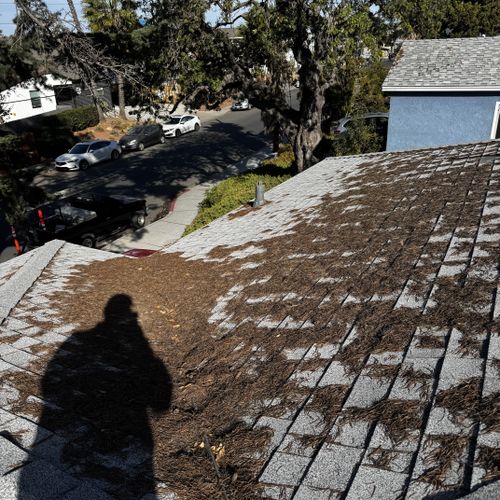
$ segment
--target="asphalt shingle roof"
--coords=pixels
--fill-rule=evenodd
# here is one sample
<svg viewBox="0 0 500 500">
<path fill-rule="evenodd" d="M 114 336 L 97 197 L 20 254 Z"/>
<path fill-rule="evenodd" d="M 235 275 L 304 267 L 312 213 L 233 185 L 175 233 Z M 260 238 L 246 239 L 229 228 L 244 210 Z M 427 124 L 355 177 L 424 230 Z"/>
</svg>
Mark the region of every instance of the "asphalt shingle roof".
<svg viewBox="0 0 500 500">
<path fill-rule="evenodd" d="M 220 293 L 200 315 L 199 345 L 210 345 L 217 374 L 228 363 L 236 377 L 247 377 L 247 393 L 263 395 L 236 411 L 251 430 L 271 429 L 272 437 L 260 451 L 257 477 L 267 498 L 318 499 L 347 498 L 414 499 L 447 493 L 462 496 L 498 477 L 498 453 L 500 449 L 499 391 L 500 337 L 498 331 L 500 313 L 498 264 L 500 259 L 500 141 L 441 148 L 328 159 L 266 193 L 267 204 L 258 210 L 240 209 L 165 249 L 154 265 L 175 256 L 189 267 L 166 269 L 170 276 L 185 272 L 186 288 L 192 269 L 205 270 L 213 283 L 198 282 L 201 291 L 215 286 Z M 111 254 L 56 243 L 43 269 L 38 265 L 32 285 L 21 293 L 0 329 L 0 439 L 0 497 L 14 498 L 23 459 L 31 458 L 29 475 L 56 478 L 40 485 L 50 498 L 88 497 L 105 498 L 117 494 L 116 484 L 108 484 L 103 477 L 81 477 L 76 466 L 68 469 L 63 456 L 53 451 L 64 446 L 73 435 L 37 428 L 30 405 L 41 401 L 12 384 L 8 376 L 27 374 L 32 381 L 42 376 L 44 364 L 62 342 L 66 345 L 77 326 L 61 323 L 56 293 L 72 293 L 79 302 L 84 291 L 72 289 L 71 276 L 78 275 L 80 285 L 98 260 L 101 266 L 117 265 Z M 169 344 L 188 332 L 181 316 L 185 297 L 203 301 L 197 288 L 181 298 L 173 338 L 165 319 L 164 334 Z M 70 376 L 89 373 L 82 359 L 73 364 L 68 351 L 58 367 L 64 381 L 64 366 L 73 366 Z M 129 450 L 125 457 L 102 457 L 102 467 L 136 467 Z M 21 270 L 16 264 L 0 267 L 0 293 Z M 175 484 L 157 483 L 165 498 L 175 498 Z M 203 372 L 205 364 L 189 370 L 191 387 L 196 386 L 196 371 Z M 22 448 L 8 439 L 4 435 L 21 435 Z M 224 355 L 217 354 L 225 339 L 230 339 Z M 165 416 L 164 433 L 174 424 Z M 118 290 L 132 277 L 126 276 L 116 285 Z M 75 434 L 80 436 L 85 422 L 79 422 Z M 147 267 L 147 259 L 138 262 L 142 273 Z M 50 331 L 40 328 L 41 323 L 54 325 Z M 214 385 L 208 398 L 216 398 Z"/>
<path fill-rule="evenodd" d="M 418 91 L 427 91 L 444 89 L 453 90 L 500 90 L 500 36 L 492 37 L 415 40 L 409 40 L 404 42 L 395 64 L 391 69 L 383 85 L 383 90 L 387 92 L 399 92 L 411 89 Z"/>
</svg>

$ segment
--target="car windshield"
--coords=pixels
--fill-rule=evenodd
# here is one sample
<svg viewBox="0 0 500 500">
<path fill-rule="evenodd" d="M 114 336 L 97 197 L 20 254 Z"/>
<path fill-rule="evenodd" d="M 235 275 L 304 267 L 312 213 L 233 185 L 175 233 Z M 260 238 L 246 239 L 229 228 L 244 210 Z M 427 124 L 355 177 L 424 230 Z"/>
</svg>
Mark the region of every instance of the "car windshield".
<svg viewBox="0 0 500 500">
<path fill-rule="evenodd" d="M 127 131 L 127 135 L 137 135 L 142 133 L 144 129 L 143 127 L 133 127 Z"/>
<path fill-rule="evenodd" d="M 179 124 L 180 122 L 181 117 L 171 117 L 168 121 L 167 123 L 170 124 Z"/>
<path fill-rule="evenodd" d="M 90 145 L 89 144 L 81 143 L 80 144 L 76 144 L 69 152 L 72 154 L 82 154 L 87 152 L 89 148 Z"/>
</svg>

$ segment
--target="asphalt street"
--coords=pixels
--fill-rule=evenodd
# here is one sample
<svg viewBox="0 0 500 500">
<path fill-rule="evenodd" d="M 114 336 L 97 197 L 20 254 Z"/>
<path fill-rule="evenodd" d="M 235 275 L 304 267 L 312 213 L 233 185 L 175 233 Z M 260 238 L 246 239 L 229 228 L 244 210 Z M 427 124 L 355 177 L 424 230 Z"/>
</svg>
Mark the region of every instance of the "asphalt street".
<svg viewBox="0 0 500 500">
<path fill-rule="evenodd" d="M 210 115 L 206 121 L 201 113 L 202 126 L 201 130 L 176 138 L 168 139 L 166 144 L 159 144 L 148 148 L 141 152 L 133 152 L 125 154 L 118 160 L 105 162 L 91 167 L 86 171 L 62 172 L 51 169 L 45 170 L 34 178 L 33 183 L 42 188 L 48 193 L 57 193 L 63 191 L 90 191 L 109 195 L 120 194 L 147 199 L 149 213 L 148 222 L 152 221 L 161 214 L 163 208 L 181 191 L 204 181 L 245 157 L 261 149 L 269 143 L 264 133 L 259 110 L 253 109 L 248 111 L 234 112 L 228 111 Z M 0 262 L 8 259 L 15 255 L 11 240 L 5 227 L 1 223 L 0 232 L 3 236 L 0 248 Z"/>
</svg>

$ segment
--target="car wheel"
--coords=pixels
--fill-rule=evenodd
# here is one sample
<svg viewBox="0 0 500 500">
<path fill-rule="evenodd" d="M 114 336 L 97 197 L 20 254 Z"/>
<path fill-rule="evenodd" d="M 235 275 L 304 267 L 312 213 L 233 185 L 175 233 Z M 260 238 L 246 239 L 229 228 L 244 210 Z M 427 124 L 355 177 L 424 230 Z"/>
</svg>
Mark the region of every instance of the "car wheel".
<svg viewBox="0 0 500 500">
<path fill-rule="evenodd" d="M 200 130 L 200 126 L 197 122 L 194 127 L 194 131 L 198 131 Z"/>
<path fill-rule="evenodd" d="M 146 220 L 146 216 L 145 212 L 140 211 L 142 212 L 137 212 L 133 215 L 131 220 L 131 224 L 133 228 L 138 229 L 144 227 Z"/>
<path fill-rule="evenodd" d="M 119 151 L 117 150 L 113 150 L 111 154 L 111 159 L 114 160 L 118 159 L 120 155 Z"/>
<path fill-rule="evenodd" d="M 143 151 L 145 147 L 143 143 L 141 143 L 143 142 L 139 143 L 138 148 L 139 151 Z"/>
<path fill-rule="evenodd" d="M 176 129 L 175 133 L 175 137 L 180 137 L 181 133 L 182 132 L 178 129 Z"/>
<path fill-rule="evenodd" d="M 160 141 L 161 144 L 165 144 L 166 140 L 164 136 L 161 136 Z"/>
<path fill-rule="evenodd" d="M 79 163 L 79 169 L 82 170 L 87 170 L 89 166 L 89 165 L 88 161 L 84 160 L 81 160 Z"/>
<path fill-rule="evenodd" d="M 87 247 L 91 248 L 95 247 L 95 239 L 94 235 L 90 234 L 85 234 L 87 235 L 83 235 L 81 239 L 81 245 Z"/>
</svg>

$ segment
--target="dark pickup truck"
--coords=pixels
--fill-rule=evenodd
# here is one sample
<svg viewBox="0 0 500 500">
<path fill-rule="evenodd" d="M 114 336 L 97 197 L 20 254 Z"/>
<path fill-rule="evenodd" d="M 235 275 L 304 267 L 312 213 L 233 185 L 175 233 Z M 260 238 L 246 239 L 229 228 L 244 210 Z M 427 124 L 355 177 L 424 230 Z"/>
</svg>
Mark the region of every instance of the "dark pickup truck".
<svg viewBox="0 0 500 500">
<path fill-rule="evenodd" d="M 32 210 L 28 216 L 27 238 L 29 246 L 39 246 L 50 240 L 59 239 L 89 247 L 95 247 L 96 242 L 128 227 L 139 228 L 144 226 L 147 213 L 145 200 L 131 198 L 123 196 L 103 196 L 95 194 L 86 194 L 71 197 L 44 205 Z"/>
</svg>

